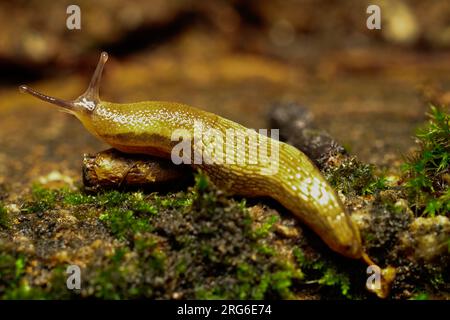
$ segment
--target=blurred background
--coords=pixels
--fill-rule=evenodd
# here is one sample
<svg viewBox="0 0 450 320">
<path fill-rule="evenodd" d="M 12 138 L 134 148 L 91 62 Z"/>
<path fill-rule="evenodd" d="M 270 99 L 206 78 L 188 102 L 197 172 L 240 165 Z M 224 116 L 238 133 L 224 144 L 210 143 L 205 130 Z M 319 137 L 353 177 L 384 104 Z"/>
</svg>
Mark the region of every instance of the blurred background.
<svg viewBox="0 0 450 320">
<path fill-rule="evenodd" d="M 441 104 L 450 103 L 450 2 L 445 0 L 422 1 L 418 0 L 353 1 L 311 0 L 238 0 L 222 1 L 170 0 L 24 1 L 0 2 L 0 183 L 16 189 L 50 172 L 58 172 L 79 180 L 82 153 L 101 151 L 107 147 L 90 136 L 77 120 L 51 106 L 18 92 L 17 85 L 24 83 L 50 95 L 72 100 L 85 90 L 101 51 L 106 50 L 110 55 L 102 85 L 101 96 L 105 101 L 128 102 L 147 100 L 165 100 L 183 102 L 221 115 L 253 128 L 268 128 L 268 110 L 276 103 L 290 100 L 311 109 L 319 125 L 363 160 L 394 170 L 404 154 L 414 146 L 413 136 L 416 126 L 423 122 L 430 102 Z M 366 9 L 372 3 L 381 7 L 381 30 L 368 30 Z M 67 30 L 67 6 L 77 4 L 81 10 L 81 30 Z"/>
</svg>

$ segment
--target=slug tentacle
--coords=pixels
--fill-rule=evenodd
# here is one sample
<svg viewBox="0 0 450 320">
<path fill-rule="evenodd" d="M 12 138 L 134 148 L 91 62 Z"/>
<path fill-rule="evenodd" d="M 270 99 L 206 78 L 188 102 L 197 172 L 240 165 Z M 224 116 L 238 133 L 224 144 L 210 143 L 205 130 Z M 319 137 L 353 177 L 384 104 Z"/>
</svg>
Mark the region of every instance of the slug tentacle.
<svg viewBox="0 0 450 320">
<path fill-rule="evenodd" d="M 72 101 L 68 101 L 43 94 L 25 85 L 21 85 L 19 88 L 22 93 L 27 93 L 41 100 L 58 106 L 70 112 L 70 111 L 74 110 L 75 106 L 73 102 Z"/>
<path fill-rule="evenodd" d="M 99 92 L 100 84 L 104 67 L 108 59 L 108 55 L 106 52 L 102 52 L 98 63 L 95 71 L 92 77 L 89 85 L 87 89 L 77 100 L 82 101 L 84 98 L 88 101 L 93 101 L 96 105 L 100 100 L 99 96 Z"/>
</svg>

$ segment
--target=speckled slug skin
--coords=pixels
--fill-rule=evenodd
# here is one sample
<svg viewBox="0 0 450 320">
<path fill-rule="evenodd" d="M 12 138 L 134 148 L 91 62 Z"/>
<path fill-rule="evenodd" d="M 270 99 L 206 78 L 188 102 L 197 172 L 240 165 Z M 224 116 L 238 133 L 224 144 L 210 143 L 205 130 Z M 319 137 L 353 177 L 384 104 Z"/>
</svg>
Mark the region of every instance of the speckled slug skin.
<svg viewBox="0 0 450 320">
<path fill-rule="evenodd" d="M 343 255 L 356 259 L 362 257 L 362 248 L 359 232 L 349 216 L 345 211 L 339 198 L 318 170 L 304 153 L 292 146 L 260 135 L 260 139 L 268 139 L 279 147 L 279 156 L 278 171 L 272 175 L 261 175 L 261 168 L 270 164 L 258 162 L 254 164 L 231 164 L 226 162 L 221 164 L 193 164 L 192 166 L 205 172 L 214 183 L 232 193 L 250 197 L 259 196 L 267 196 L 275 199 L 318 234 L 330 248 Z M 216 129 L 226 136 L 226 129 L 248 130 L 243 126 L 214 114 L 179 103 L 151 101 L 125 104 L 104 102 L 99 99 L 98 91 L 102 70 L 108 56 L 103 52 L 89 87 L 85 93 L 73 101 L 66 101 L 41 94 L 25 86 L 20 89 L 48 102 L 58 105 L 76 116 L 93 135 L 117 149 L 127 153 L 141 153 L 170 158 L 172 149 L 179 142 L 170 140 L 175 130 L 184 129 L 192 133 L 195 123 L 201 123 L 205 130 L 211 128 Z M 242 148 L 234 148 L 238 158 L 248 156 Z"/>
</svg>

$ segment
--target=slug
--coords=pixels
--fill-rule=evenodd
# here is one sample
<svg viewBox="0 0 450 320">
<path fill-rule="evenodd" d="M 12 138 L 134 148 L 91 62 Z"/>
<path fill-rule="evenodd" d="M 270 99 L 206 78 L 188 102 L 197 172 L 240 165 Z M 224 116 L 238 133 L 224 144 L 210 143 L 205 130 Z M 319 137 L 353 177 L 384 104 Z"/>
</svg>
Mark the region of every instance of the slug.
<svg viewBox="0 0 450 320">
<path fill-rule="evenodd" d="M 301 151 L 290 145 L 271 138 L 259 135 L 260 141 L 269 140 L 269 144 L 275 144 L 279 151 L 279 163 L 277 173 L 272 175 L 261 175 L 261 169 L 269 169 L 268 163 L 247 164 L 212 164 L 202 163 L 191 165 L 200 169 L 217 185 L 232 193 L 250 197 L 259 196 L 267 196 L 273 198 L 289 210 L 299 219 L 308 226 L 334 251 L 349 258 L 358 259 L 363 258 L 368 264 L 374 264 L 363 251 L 359 230 L 346 212 L 338 196 L 309 158 Z M 153 155 L 170 159 L 172 150 L 176 144 L 171 138 L 173 131 L 181 129 L 192 132 L 199 123 L 206 129 L 214 129 L 225 134 L 227 129 L 248 130 L 244 126 L 214 114 L 183 104 L 170 102 L 150 101 L 122 104 L 101 101 L 99 97 L 100 82 L 104 66 L 108 58 L 107 53 L 103 52 L 87 89 L 83 94 L 73 101 L 67 101 L 42 94 L 24 85 L 20 86 L 20 90 L 59 107 L 78 118 L 89 132 L 121 152 Z M 246 157 L 245 151 L 237 148 L 234 151 L 238 157 Z M 372 290 L 380 296 L 388 295 L 384 289 Z"/>
</svg>

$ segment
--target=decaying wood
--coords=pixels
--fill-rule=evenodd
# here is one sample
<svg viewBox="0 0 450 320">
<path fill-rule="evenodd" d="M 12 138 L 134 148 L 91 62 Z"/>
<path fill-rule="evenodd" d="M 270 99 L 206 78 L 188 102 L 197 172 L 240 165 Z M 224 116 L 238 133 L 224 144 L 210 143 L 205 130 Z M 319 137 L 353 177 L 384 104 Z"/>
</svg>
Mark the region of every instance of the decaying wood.
<svg viewBox="0 0 450 320">
<path fill-rule="evenodd" d="M 182 166 L 177 166 L 168 160 L 158 158 L 144 155 L 129 154 L 125 154 L 113 149 L 109 149 L 93 155 L 89 154 L 84 154 L 82 171 L 84 185 L 87 190 L 94 191 L 101 189 L 128 187 L 147 187 L 178 182 L 191 176 L 189 168 Z"/>
</svg>

